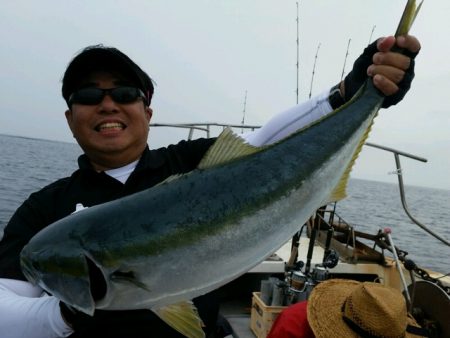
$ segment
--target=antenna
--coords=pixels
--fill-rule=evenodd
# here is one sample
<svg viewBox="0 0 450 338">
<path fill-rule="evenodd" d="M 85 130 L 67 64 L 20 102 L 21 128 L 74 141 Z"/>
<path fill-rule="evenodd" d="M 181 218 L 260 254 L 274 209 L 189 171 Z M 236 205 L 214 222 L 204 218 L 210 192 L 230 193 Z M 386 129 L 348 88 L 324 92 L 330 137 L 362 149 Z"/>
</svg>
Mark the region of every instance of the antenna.
<svg viewBox="0 0 450 338">
<path fill-rule="evenodd" d="M 247 90 L 245 91 L 244 106 L 243 111 L 243 115 L 241 123 L 242 126 L 244 126 L 245 122 L 246 104 L 247 98 Z M 241 133 L 243 133 L 243 127 L 241 130 Z"/>
<path fill-rule="evenodd" d="M 310 87 L 309 98 L 311 98 L 312 92 L 313 81 L 315 73 L 316 62 L 318 57 L 318 53 L 321 45 L 321 43 L 319 43 L 317 49 L 314 62 L 312 74 Z"/>
<path fill-rule="evenodd" d="M 297 61 L 296 65 L 297 71 L 297 76 L 296 80 L 297 84 L 296 91 L 296 102 L 298 105 L 299 97 L 299 3 L 298 1 L 296 2 L 297 12 L 296 24 L 297 28 L 297 37 L 296 41 L 297 49 Z"/>
<path fill-rule="evenodd" d="M 345 69 L 347 57 L 348 57 L 349 53 L 348 53 L 351 40 L 350 38 L 348 41 L 348 44 L 346 54 L 345 56 L 343 68 L 341 77 L 341 81 L 342 81 L 345 73 Z"/>
</svg>

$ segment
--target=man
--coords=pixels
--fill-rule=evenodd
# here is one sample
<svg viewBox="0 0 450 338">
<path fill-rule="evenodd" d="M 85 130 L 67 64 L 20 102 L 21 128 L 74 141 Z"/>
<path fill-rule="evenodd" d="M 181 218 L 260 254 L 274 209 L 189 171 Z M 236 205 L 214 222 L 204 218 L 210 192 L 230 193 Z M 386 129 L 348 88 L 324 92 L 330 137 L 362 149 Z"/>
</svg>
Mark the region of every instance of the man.
<svg viewBox="0 0 450 338">
<path fill-rule="evenodd" d="M 93 318 L 75 311 L 52 296 L 42 295 L 42 290 L 26 281 L 20 268 L 19 258 L 21 250 L 31 237 L 50 224 L 84 207 L 88 207 L 116 199 L 151 187 L 173 174 L 189 172 L 194 169 L 215 139 L 203 139 L 187 141 L 156 150 L 149 150 L 147 143 L 149 125 L 153 112 L 150 106 L 153 93 L 153 85 L 149 76 L 124 54 L 116 49 L 102 46 L 93 46 L 85 49 L 71 61 L 63 78 L 62 94 L 68 105 L 65 115 L 70 129 L 84 153 L 79 159 L 79 169 L 69 177 L 57 181 L 30 196 L 16 212 L 5 229 L 4 237 L 0 244 L 0 336 L 17 337 L 180 337 L 179 333 L 168 326 L 149 310 L 121 311 L 96 311 Z M 343 82 L 309 101 L 277 115 L 262 128 L 243 137 L 250 143 L 256 146 L 272 143 L 326 114 L 349 100 L 369 75 L 378 89 L 386 95 L 383 107 L 387 107 L 400 101 L 409 89 L 414 73 L 414 57 L 420 49 L 420 43 L 414 36 L 398 37 L 386 37 L 370 45 L 358 59 Z M 207 335 L 214 336 L 218 306 L 213 292 L 193 300 L 205 325 L 204 329 Z M 389 51 L 395 44 L 407 50 L 408 56 Z"/>
</svg>

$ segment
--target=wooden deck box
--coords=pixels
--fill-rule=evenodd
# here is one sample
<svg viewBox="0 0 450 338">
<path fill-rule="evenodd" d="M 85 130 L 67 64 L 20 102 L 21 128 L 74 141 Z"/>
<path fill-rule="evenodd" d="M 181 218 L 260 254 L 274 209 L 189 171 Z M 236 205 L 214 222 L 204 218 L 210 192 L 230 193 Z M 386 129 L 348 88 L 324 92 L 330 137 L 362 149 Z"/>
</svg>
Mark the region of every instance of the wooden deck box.
<svg viewBox="0 0 450 338">
<path fill-rule="evenodd" d="M 255 335 L 259 338 L 266 338 L 271 328 L 273 323 L 281 311 L 287 307 L 285 306 L 268 306 L 261 300 L 260 296 L 260 292 L 253 292 L 252 302 L 251 317 L 251 329 Z"/>
</svg>

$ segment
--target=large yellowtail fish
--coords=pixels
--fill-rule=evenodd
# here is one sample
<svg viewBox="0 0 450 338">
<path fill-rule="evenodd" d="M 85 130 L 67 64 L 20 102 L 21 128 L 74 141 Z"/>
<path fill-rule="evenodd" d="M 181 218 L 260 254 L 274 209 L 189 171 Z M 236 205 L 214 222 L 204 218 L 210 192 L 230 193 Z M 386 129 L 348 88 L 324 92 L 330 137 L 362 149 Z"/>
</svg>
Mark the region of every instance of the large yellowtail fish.
<svg viewBox="0 0 450 338">
<path fill-rule="evenodd" d="M 182 323 L 193 323 L 194 313 L 184 322 L 178 315 L 191 308 L 180 303 L 218 288 L 245 273 L 283 245 L 314 212 L 318 207 L 342 195 L 340 182 L 345 181 L 352 163 L 384 99 L 368 80 L 352 100 L 326 117 L 273 145 L 259 148 L 246 144 L 229 130 L 223 132 L 205 156 L 198 169 L 187 174 L 172 178 L 155 187 L 124 198 L 83 210 L 58 221 L 41 231 L 26 245 L 21 254 L 23 272 L 30 282 L 37 284 L 66 303 L 87 314 L 93 314 L 96 309 L 115 310 L 138 309 L 152 309 L 188 337 L 200 337 L 202 333 L 197 324 L 187 325 Z M 410 0 L 406 11 L 414 14 L 415 2 Z M 100 294 L 94 290 L 103 290 Z"/>
</svg>

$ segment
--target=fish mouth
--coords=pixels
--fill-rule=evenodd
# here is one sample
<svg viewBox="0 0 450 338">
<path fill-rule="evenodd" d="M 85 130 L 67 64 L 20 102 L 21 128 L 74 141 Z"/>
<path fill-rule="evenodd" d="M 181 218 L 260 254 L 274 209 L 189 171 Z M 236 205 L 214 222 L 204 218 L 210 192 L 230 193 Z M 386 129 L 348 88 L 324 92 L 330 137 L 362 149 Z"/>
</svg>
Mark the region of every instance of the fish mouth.
<svg viewBox="0 0 450 338">
<path fill-rule="evenodd" d="M 101 299 L 105 296 L 107 289 L 106 281 L 102 273 L 93 260 L 89 258 L 86 254 L 82 254 L 69 261 L 55 261 L 50 262 L 37 259 L 38 253 L 30 248 L 26 247 L 22 250 L 21 257 L 21 266 L 24 274 L 28 281 L 35 285 L 38 285 L 60 300 L 76 309 L 89 315 L 93 315 L 96 301 Z M 69 273 L 65 274 L 61 274 L 60 264 L 70 265 Z"/>
<path fill-rule="evenodd" d="M 28 281 L 34 285 L 36 285 L 39 280 L 39 275 L 33 265 L 32 261 L 26 258 L 22 255 L 20 259 L 21 268 L 24 275 Z"/>
</svg>

